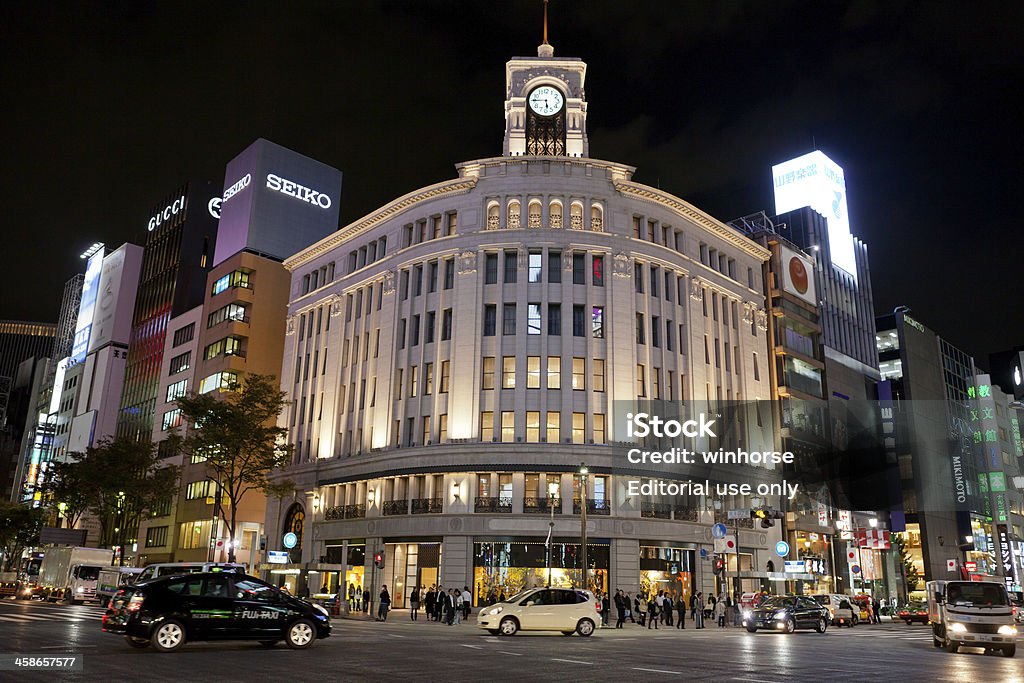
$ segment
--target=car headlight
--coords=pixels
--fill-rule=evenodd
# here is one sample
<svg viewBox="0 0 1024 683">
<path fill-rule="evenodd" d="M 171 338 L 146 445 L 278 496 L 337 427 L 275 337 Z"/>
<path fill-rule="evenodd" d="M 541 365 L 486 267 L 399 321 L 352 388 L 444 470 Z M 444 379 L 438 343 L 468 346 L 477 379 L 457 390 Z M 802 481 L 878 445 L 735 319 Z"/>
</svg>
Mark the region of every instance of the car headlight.
<svg viewBox="0 0 1024 683">
<path fill-rule="evenodd" d="M 779 620 L 785 619 L 787 617 L 787 613 L 784 611 L 779 611 L 774 614 L 774 619 Z"/>
<path fill-rule="evenodd" d="M 965 633 L 967 630 L 966 626 L 962 623 L 951 623 L 949 629 L 952 633 Z"/>
<path fill-rule="evenodd" d="M 82 586 L 78 586 L 77 588 L 77 592 L 80 593 L 84 592 L 84 587 Z"/>
<path fill-rule="evenodd" d="M 1012 625 L 1004 625 L 999 627 L 998 632 L 999 635 L 1016 635 L 1017 631 L 1016 627 Z"/>
<path fill-rule="evenodd" d="M 330 617 L 330 613 L 325 608 L 320 605 L 314 603 L 313 607 L 325 617 L 328 618 Z"/>
<path fill-rule="evenodd" d="M 749 619 L 752 615 L 752 614 L 751 610 L 746 610 L 746 609 L 742 611 L 742 618 L 745 619 Z"/>
<path fill-rule="evenodd" d="M 498 606 L 492 609 L 487 613 L 492 616 L 497 615 L 503 611 L 503 607 L 499 606 Z"/>
</svg>

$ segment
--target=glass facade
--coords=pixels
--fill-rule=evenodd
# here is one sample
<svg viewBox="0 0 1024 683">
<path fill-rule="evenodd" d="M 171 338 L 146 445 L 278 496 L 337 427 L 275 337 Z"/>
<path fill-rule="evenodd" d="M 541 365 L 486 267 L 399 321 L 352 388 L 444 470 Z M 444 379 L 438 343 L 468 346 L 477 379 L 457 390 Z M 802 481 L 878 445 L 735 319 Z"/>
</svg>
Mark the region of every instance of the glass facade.
<svg viewBox="0 0 1024 683">
<path fill-rule="evenodd" d="M 580 544 L 555 540 L 550 544 L 550 569 L 548 562 L 548 547 L 543 540 L 532 539 L 474 542 L 473 573 L 474 582 L 473 591 L 475 606 L 491 604 L 527 588 L 550 585 L 554 587 L 579 587 L 582 583 Z M 587 544 L 590 590 L 608 592 L 609 547 L 608 542 L 597 541 Z"/>
</svg>

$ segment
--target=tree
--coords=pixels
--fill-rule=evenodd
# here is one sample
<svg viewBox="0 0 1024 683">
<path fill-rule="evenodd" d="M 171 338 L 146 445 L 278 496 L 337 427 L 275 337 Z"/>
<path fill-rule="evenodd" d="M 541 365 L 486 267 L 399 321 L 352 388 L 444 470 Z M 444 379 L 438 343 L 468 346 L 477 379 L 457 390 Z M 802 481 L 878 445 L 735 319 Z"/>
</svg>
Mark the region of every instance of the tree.
<svg viewBox="0 0 1024 683">
<path fill-rule="evenodd" d="M 907 549 L 907 538 L 905 534 L 901 533 L 893 533 L 891 536 L 893 540 L 893 546 L 897 550 L 900 563 L 901 563 L 906 584 L 906 590 L 909 598 L 909 593 L 917 589 L 918 583 L 920 578 L 916 567 Z"/>
<path fill-rule="evenodd" d="M 46 511 L 40 508 L 32 508 L 18 503 L 14 503 L 4 499 L 0 499 L 0 550 L 3 554 L 3 571 L 14 571 L 24 549 L 38 544 L 39 534 L 46 517 Z"/>
<path fill-rule="evenodd" d="M 179 475 L 179 468 L 161 464 L 155 445 L 120 437 L 103 441 L 81 453 L 71 453 L 69 461 L 53 469 L 54 474 L 47 486 L 54 503 L 72 504 L 60 496 L 69 496 L 75 505 L 95 516 L 100 524 L 100 546 L 118 546 L 122 549 L 119 559 L 123 565 L 125 544 L 135 535 L 142 516 L 165 500 L 168 492 L 176 489 Z"/>
<path fill-rule="evenodd" d="M 215 512 L 225 523 L 228 533 L 228 553 L 230 562 L 235 562 L 235 542 L 239 504 L 250 491 L 267 491 L 270 484 L 267 478 L 269 472 L 289 463 L 292 447 L 286 442 L 287 429 L 277 426 L 277 418 L 287 403 L 273 376 L 251 374 L 241 382 L 233 381 L 226 387 L 226 391 L 183 396 L 176 400 L 185 424 L 192 425 L 184 437 L 174 434 L 175 448 L 196 459 L 204 457 L 209 474 L 218 495 L 214 495 Z"/>
<path fill-rule="evenodd" d="M 42 488 L 44 500 L 49 504 L 57 508 L 58 514 L 68 521 L 68 528 L 75 528 L 83 513 L 89 508 L 89 493 L 92 487 L 84 475 L 82 462 L 70 460 L 68 461 L 54 461 L 50 466 L 47 478 Z"/>
</svg>

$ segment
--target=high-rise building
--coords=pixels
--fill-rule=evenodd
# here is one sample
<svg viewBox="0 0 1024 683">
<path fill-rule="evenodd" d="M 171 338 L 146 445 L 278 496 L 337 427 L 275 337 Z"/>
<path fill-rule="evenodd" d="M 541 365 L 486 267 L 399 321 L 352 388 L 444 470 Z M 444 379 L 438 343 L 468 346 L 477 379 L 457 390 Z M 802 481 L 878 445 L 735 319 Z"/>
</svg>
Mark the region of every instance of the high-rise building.
<svg viewBox="0 0 1024 683">
<path fill-rule="evenodd" d="M 504 155 L 459 163 L 457 177 L 409 192 L 284 261 L 292 280 L 281 384 L 292 403 L 282 420 L 294 449 L 294 464 L 278 475 L 298 483 L 298 496 L 267 500 L 268 549 L 291 554 L 284 581 L 315 581 L 316 586 L 388 584 L 399 608 L 413 585 L 471 586 L 475 605 L 549 578 L 553 585 L 581 585 L 584 554 L 592 588 L 637 591 L 658 586 L 686 599 L 698 590 L 718 593 L 710 561 L 712 523 L 725 521 L 731 508 L 748 516 L 736 521 L 740 553 L 728 555 L 728 572 L 741 590 L 756 590 L 766 581 L 780 527 L 752 530 L 752 496 L 649 496 L 630 491 L 625 466 L 626 412 L 640 405 L 724 405 L 770 398 L 762 265 L 771 252 L 682 199 L 632 180 L 633 167 L 590 157 L 584 88 L 587 65 L 578 58 L 559 58 L 546 42 L 535 57 L 515 57 L 505 65 Z M 743 414 L 734 433 L 747 449 L 771 448 L 771 416 L 753 411 Z M 384 568 L 377 571 L 372 560 L 376 550 L 384 553 Z M 589 529 L 585 546 L 579 537 L 583 512 Z"/>
<path fill-rule="evenodd" d="M 21 482 L 22 444 L 26 433 L 34 428 L 37 420 L 36 407 L 40 390 L 46 376 L 46 369 L 50 363 L 49 359 L 44 357 L 33 357 L 25 360 L 19 365 L 12 379 L 6 413 L 0 427 L 0 497 L 11 500 L 20 500 Z"/>
<path fill-rule="evenodd" d="M 15 376 L 18 366 L 26 359 L 36 357 L 50 357 L 53 350 L 56 331 L 56 325 L 52 323 L 44 323 L 4 320 L 0 324 L 0 377 L 11 378 Z"/>
<path fill-rule="evenodd" d="M 84 280 L 84 273 L 77 273 L 65 283 L 57 326 L 56 334 L 52 358 L 57 359 L 65 358 L 70 356 L 74 342 L 76 321 L 81 299 Z"/>
<path fill-rule="evenodd" d="M 1024 346 L 1018 346 L 1011 349 L 993 353 L 989 355 L 989 363 L 991 370 L 992 381 L 996 384 L 1006 393 L 1014 397 L 1016 401 L 1024 400 Z"/>
<path fill-rule="evenodd" d="M 156 206 L 145 225 L 145 240 L 142 267 L 136 300 L 117 430 L 117 435 L 139 440 L 149 440 L 152 434 L 157 390 L 167 327 L 170 319 L 202 303 L 206 276 L 211 266 L 219 213 L 215 202 L 220 194 L 213 183 L 206 181 L 190 181 L 172 193 Z"/>
</svg>

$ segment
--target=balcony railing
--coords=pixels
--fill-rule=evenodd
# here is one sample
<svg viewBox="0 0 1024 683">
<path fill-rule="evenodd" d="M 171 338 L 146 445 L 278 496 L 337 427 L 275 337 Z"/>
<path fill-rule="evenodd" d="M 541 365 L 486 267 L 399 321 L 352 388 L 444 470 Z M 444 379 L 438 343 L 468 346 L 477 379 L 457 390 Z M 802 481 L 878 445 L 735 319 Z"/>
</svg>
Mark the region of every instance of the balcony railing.
<svg viewBox="0 0 1024 683">
<path fill-rule="evenodd" d="M 326 509 L 325 514 L 325 520 L 334 520 L 358 518 L 365 518 L 365 504 L 354 505 L 336 506 Z"/>
<path fill-rule="evenodd" d="M 587 514 L 598 515 L 610 515 L 611 507 L 610 500 L 587 498 Z M 573 514 L 581 514 L 581 498 L 573 498 Z"/>
<path fill-rule="evenodd" d="M 680 521 L 697 522 L 699 517 L 699 510 L 695 508 L 683 505 L 675 505 L 673 511 L 675 520 Z"/>
<path fill-rule="evenodd" d="M 412 514 L 434 514 L 442 512 L 442 498 L 421 498 L 412 500 Z"/>
<path fill-rule="evenodd" d="M 644 502 L 641 505 L 641 517 L 646 518 L 669 519 L 671 515 L 672 506 L 668 504 Z"/>
<path fill-rule="evenodd" d="M 509 497 L 477 497 L 475 500 L 474 511 L 478 513 L 510 513 L 512 509 L 512 499 Z"/>
<path fill-rule="evenodd" d="M 553 507 L 554 514 L 561 514 L 561 498 L 556 498 L 524 497 L 524 513 L 531 514 L 550 514 Z M 549 501 L 551 505 L 549 508 Z"/>
<path fill-rule="evenodd" d="M 398 500 L 384 501 L 382 511 L 385 516 L 392 515 L 402 515 L 408 513 L 408 501 L 405 499 L 396 499 Z"/>
</svg>

